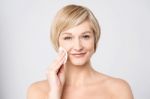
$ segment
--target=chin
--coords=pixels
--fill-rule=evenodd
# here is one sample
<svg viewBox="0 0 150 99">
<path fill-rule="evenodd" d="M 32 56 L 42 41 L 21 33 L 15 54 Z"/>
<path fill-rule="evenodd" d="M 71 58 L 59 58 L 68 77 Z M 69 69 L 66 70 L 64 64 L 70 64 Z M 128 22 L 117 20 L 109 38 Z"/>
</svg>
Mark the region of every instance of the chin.
<svg viewBox="0 0 150 99">
<path fill-rule="evenodd" d="M 82 66 L 86 64 L 88 62 L 81 62 L 77 61 L 79 62 L 72 62 L 72 64 L 78 66 Z"/>
<path fill-rule="evenodd" d="M 74 59 L 70 60 L 70 63 L 73 65 L 79 66 L 83 66 L 89 63 L 90 61 L 91 60 L 78 59 Z"/>
</svg>

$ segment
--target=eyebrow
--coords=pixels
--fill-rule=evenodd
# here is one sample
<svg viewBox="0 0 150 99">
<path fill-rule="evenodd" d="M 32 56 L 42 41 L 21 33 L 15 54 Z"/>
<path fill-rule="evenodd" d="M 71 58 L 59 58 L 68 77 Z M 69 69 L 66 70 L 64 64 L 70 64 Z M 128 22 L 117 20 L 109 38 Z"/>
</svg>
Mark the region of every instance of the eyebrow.
<svg viewBox="0 0 150 99">
<path fill-rule="evenodd" d="M 80 34 L 83 34 L 92 33 L 92 31 L 85 31 Z M 65 34 L 72 35 L 72 33 L 67 32 L 63 32 L 65 33 L 62 33 L 63 36 Z"/>
</svg>

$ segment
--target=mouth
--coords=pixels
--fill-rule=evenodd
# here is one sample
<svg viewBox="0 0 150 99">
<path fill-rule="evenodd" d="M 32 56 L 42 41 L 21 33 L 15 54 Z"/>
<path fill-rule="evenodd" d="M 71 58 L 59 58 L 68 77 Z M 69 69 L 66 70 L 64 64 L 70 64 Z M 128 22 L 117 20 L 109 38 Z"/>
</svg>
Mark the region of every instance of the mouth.
<svg viewBox="0 0 150 99">
<path fill-rule="evenodd" d="M 82 52 L 84 53 L 73 53 L 71 54 L 73 57 L 80 58 L 85 56 L 86 54 L 86 52 Z"/>
</svg>

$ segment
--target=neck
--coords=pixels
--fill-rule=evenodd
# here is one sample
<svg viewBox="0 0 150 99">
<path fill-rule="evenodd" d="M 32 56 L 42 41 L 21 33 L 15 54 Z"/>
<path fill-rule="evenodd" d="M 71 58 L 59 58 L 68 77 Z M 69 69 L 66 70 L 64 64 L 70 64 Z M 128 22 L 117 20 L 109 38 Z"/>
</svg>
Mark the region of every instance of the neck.
<svg viewBox="0 0 150 99">
<path fill-rule="evenodd" d="M 66 78 L 65 82 L 66 86 L 78 86 L 87 84 L 91 79 L 93 77 L 94 73 L 94 71 L 91 66 L 90 62 L 88 63 L 87 63 L 81 66 L 77 66 L 69 63 L 66 64 Z"/>
</svg>

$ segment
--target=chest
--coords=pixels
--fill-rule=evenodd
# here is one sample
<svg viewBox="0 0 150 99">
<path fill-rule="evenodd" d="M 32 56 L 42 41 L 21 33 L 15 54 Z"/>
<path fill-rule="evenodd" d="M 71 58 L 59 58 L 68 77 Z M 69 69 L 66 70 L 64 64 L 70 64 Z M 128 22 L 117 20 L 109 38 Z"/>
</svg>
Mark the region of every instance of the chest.
<svg viewBox="0 0 150 99">
<path fill-rule="evenodd" d="M 85 88 L 71 89 L 64 90 L 64 92 L 62 98 L 63 99 L 113 99 L 111 92 L 109 90 L 102 88 L 101 89 L 93 87 L 87 87 Z"/>
</svg>

